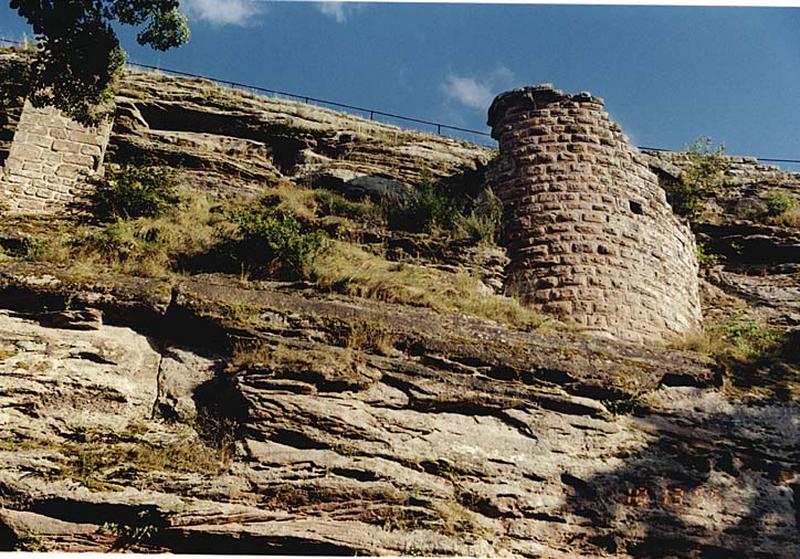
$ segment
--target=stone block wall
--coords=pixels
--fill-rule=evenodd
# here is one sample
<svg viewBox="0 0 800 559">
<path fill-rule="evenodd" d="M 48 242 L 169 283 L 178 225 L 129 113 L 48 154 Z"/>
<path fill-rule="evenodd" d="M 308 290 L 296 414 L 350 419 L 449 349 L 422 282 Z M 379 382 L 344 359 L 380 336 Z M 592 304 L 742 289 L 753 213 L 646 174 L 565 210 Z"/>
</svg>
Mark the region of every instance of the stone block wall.
<svg viewBox="0 0 800 559">
<path fill-rule="evenodd" d="M 111 123 L 105 123 L 95 128 L 88 128 L 80 125 L 53 108 L 35 108 L 27 101 L 22 110 L 11 145 L 0 176 L 0 198 L 11 213 L 56 213 L 63 210 L 88 189 L 90 177 L 102 172 L 102 164 L 111 129 Z"/>
<path fill-rule="evenodd" d="M 695 240 L 689 228 L 675 217 L 654 174 L 604 110 L 603 100 L 586 93 L 571 96 L 544 84 L 517 89 L 497 96 L 489 111 L 489 125 L 501 148 L 497 166 L 497 193 L 505 205 L 507 229 L 505 235 L 511 261 L 509 273 L 514 288 L 527 304 L 558 315 L 584 330 L 632 341 L 661 341 L 701 325 Z"/>
</svg>

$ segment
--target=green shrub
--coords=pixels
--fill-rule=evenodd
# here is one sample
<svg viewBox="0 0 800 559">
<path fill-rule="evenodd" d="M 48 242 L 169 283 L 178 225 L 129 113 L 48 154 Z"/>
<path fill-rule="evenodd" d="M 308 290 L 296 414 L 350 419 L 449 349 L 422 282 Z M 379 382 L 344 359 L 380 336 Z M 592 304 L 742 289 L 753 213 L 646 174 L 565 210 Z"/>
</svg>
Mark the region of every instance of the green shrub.
<svg viewBox="0 0 800 559">
<path fill-rule="evenodd" d="M 734 316 L 723 322 L 708 325 L 703 332 L 691 334 L 677 343 L 673 347 L 706 353 L 721 362 L 738 366 L 749 365 L 769 360 L 782 350 L 785 340 L 785 334 L 779 330 L 753 319 L 739 316 Z"/>
<path fill-rule="evenodd" d="M 425 179 L 417 187 L 413 196 L 404 200 L 384 200 L 382 204 L 385 218 L 389 229 L 429 233 L 442 232 L 466 237 L 476 241 L 493 241 L 499 229 L 502 219 L 502 204 L 489 188 L 485 188 L 476 194 L 470 194 L 456 190 L 454 185 Z"/>
<path fill-rule="evenodd" d="M 666 182 L 663 186 L 670 204 L 677 215 L 693 220 L 697 219 L 703 212 L 705 199 L 719 191 L 729 183 L 726 174 L 729 165 L 724 156 L 724 149 L 722 145 L 714 149 L 711 138 L 701 137 L 687 151 L 688 165 L 684 168 L 680 179 Z"/>
<path fill-rule="evenodd" d="M 327 237 L 319 231 L 304 232 L 302 223 L 291 214 L 283 214 L 262 206 L 256 206 L 241 210 L 233 216 L 236 227 L 233 238 L 224 240 L 229 256 L 244 267 L 250 268 L 286 279 L 308 278 L 313 268 L 313 263 L 327 245 Z"/>
<path fill-rule="evenodd" d="M 793 210 L 796 205 L 795 199 L 788 193 L 784 191 L 776 191 L 769 194 L 766 201 L 767 207 L 767 213 L 768 217 L 778 217 Z"/>
<path fill-rule="evenodd" d="M 60 230 L 55 229 L 50 231 L 46 235 L 26 237 L 23 241 L 19 249 L 10 251 L 11 253 L 28 261 L 38 262 L 53 261 L 64 261 L 69 259 L 69 242 L 68 237 Z"/>
<path fill-rule="evenodd" d="M 752 320 L 745 320 L 736 318 L 710 329 L 712 334 L 720 335 L 731 347 L 730 351 L 733 357 L 744 362 L 753 361 L 771 353 L 781 346 L 782 333 Z"/>
<path fill-rule="evenodd" d="M 736 202 L 733 212 L 736 218 L 749 221 L 761 222 L 765 221 L 768 216 L 768 209 L 765 202 L 756 198 L 744 198 Z"/>
<path fill-rule="evenodd" d="M 719 254 L 711 253 L 707 252 L 703 245 L 698 243 L 696 249 L 696 255 L 699 266 L 704 268 L 707 267 L 712 267 L 717 264 L 722 260 L 724 260 L 724 256 Z"/>
<path fill-rule="evenodd" d="M 384 207 L 385 216 L 390 229 L 414 232 L 431 232 L 436 229 L 452 230 L 462 215 L 459 206 L 454 198 L 448 194 L 442 186 L 426 178 L 418 186 L 413 197 L 403 200 L 384 200 Z"/>
<path fill-rule="evenodd" d="M 134 226 L 129 222 L 118 220 L 106 225 L 97 231 L 87 235 L 78 242 L 105 261 L 116 261 L 121 262 L 127 260 L 140 251 L 145 241 L 135 233 Z"/>
<path fill-rule="evenodd" d="M 502 221 L 503 211 L 502 202 L 488 187 L 476 199 L 472 211 L 466 216 L 460 215 L 457 221 L 457 226 L 464 236 L 476 242 L 495 242 Z"/>
<path fill-rule="evenodd" d="M 207 252 L 209 248 L 217 239 L 217 231 L 225 216 L 211 199 L 196 193 L 191 196 L 187 193 L 172 211 L 161 217 L 144 217 L 133 219 L 117 219 L 97 227 L 82 227 L 72 232 L 70 261 L 74 263 L 92 264 L 104 270 L 113 270 L 124 273 L 154 277 L 161 277 L 179 271 L 189 271 L 192 259 Z"/>
<path fill-rule="evenodd" d="M 352 201 L 337 193 L 327 190 L 321 189 L 314 192 L 314 199 L 321 214 L 338 216 L 356 220 L 369 220 L 381 217 L 381 212 L 379 207 L 369 201 L 357 202 Z"/>
<path fill-rule="evenodd" d="M 24 240 L 23 247 L 23 259 L 30 261 L 37 262 L 46 260 L 47 243 L 44 239 L 38 238 L 28 238 Z"/>
<path fill-rule="evenodd" d="M 109 170 L 104 178 L 97 183 L 91 201 L 95 215 L 103 220 L 118 219 L 129 219 L 141 217 L 157 217 L 163 215 L 179 202 L 176 175 L 172 170 L 162 167 L 152 167 L 132 165 L 124 165 L 117 170 Z"/>
</svg>

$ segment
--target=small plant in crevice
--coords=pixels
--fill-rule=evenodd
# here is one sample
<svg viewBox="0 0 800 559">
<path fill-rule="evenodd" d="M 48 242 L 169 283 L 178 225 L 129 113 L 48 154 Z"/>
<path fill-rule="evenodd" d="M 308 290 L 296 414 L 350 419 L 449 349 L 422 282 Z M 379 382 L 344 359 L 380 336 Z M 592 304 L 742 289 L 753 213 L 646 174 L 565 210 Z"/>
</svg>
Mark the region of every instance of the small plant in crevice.
<svg viewBox="0 0 800 559">
<path fill-rule="evenodd" d="M 780 190 L 769 193 L 766 199 L 767 216 L 771 218 L 775 218 L 792 210 L 798 205 L 796 201 L 788 192 L 781 190 Z"/>
<path fill-rule="evenodd" d="M 235 371 L 231 369 L 202 384 L 195 392 L 194 397 L 197 411 L 193 426 L 200 438 L 207 446 L 215 451 L 218 459 L 223 465 L 227 465 L 235 458 L 237 441 L 241 439 L 247 408 L 246 402 L 236 387 Z"/>
<path fill-rule="evenodd" d="M 604 400 L 602 403 L 610 413 L 616 416 L 627 415 L 634 415 L 642 413 L 648 409 L 645 395 L 641 393 L 637 393 L 621 398 L 613 400 Z"/>
<path fill-rule="evenodd" d="M 696 247 L 696 256 L 698 264 L 702 268 L 710 268 L 718 264 L 725 259 L 724 255 L 708 252 L 703 244 L 698 243 Z"/>
<path fill-rule="evenodd" d="M 198 411 L 195 421 L 195 428 L 203 441 L 216 451 L 221 464 L 228 464 L 235 455 L 235 448 L 241 429 L 241 422 L 235 418 L 214 413 L 206 408 Z"/>
<path fill-rule="evenodd" d="M 101 220 L 128 219 L 143 217 L 160 217 L 175 207 L 180 200 L 177 189 L 178 183 L 176 173 L 169 168 L 157 166 L 145 166 L 126 164 L 116 169 L 108 169 L 104 177 L 96 181 L 95 188 L 89 201 L 94 215 Z"/>
<path fill-rule="evenodd" d="M 137 515 L 137 519 L 130 523 L 104 522 L 98 530 L 98 533 L 104 534 L 110 534 L 116 537 L 111 547 L 111 550 L 121 551 L 133 549 L 140 545 L 145 544 L 160 532 L 163 522 L 152 510 L 142 510 Z"/>
<path fill-rule="evenodd" d="M 13 551 L 23 552 L 44 553 L 49 552 L 50 550 L 43 536 L 29 531 L 23 531 L 18 537 Z"/>
<path fill-rule="evenodd" d="M 677 215 L 684 217 L 691 221 L 697 220 L 703 214 L 706 199 L 719 192 L 730 183 L 726 175 L 729 165 L 724 153 L 724 146 L 714 147 L 711 139 L 707 137 L 700 137 L 695 142 L 686 152 L 687 162 L 679 179 L 669 180 L 662 184 L 668 201 Z"/>
</svg>

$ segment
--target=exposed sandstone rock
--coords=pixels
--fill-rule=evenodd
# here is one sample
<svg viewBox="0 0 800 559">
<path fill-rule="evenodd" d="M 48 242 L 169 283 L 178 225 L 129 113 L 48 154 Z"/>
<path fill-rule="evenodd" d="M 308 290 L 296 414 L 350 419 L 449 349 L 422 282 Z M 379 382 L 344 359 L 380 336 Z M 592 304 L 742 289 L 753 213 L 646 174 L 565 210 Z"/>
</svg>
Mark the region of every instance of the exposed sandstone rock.
<svg viewBox="0 0 800 559">
<path fill-rule="evenodd" d="M 0 529 L 15 544 L 29 545 L 34 532 L 39 546 L 64 550 L 104 550 L 115 548 L 188 552 L 380 554 L 458 554 L 553 557 L 662 557 L 667 556 L 794 557 L 800 548 L 796 520 L 797 402 L 731 400 L 719 386 L 719 376 L 710 363 L 688 354 L 566 335 L 514 332 L 482 320 L 437 315 L 431 311 L 287 290 L 282 284 L 261 282 L 244 288 L 216 275 L 179 282 L 168 306 L 158 305 L 148 338 L 124 325 L 125 313 L 105 312 L 116 323 L 92 332 L 48 328 L 8 312 L 0 316 L 5 339 L 25 352 L 2 360 L 4 431 Z M 191 433 L 192 406 L 239 421 L 240 437 L 234 460 L 216 473 L 103 467 L 97 483 L 128 488 L 115 491 L 60 477 L 64 469 L 66 442 L 80 440 L 80 424 L 119 434 L 136 444 L 167 444 Z M 30 266 L 5 272 L 1 299 L 7 306 L 10 295 L 46 293 L 53 308 L 69 294 L 90 302 L 124 278 L 99 278 L 88 286 Z M 349 323 L 380 324 L 395 348 L 386 355 L 344 345 Z M 258 357 L 225 372 L 229 348 L 242 344 L 281 352 L 279 359 Z M 249 318 L 245 328 L 229 313 L 230 308 L 245 309 Z M 37 370 L 19 370 L 19 361 L 38 356 Z M 149 288 L 148 284 L 128 284 L 128 298 Z M 62 396 L 54 401 L 44 396 L 56 388 Z M 210 452 L 198 442 L 196 452 Z"/>
<path fill-rule="evenodd" d="M 124 79 L 118 99 L 119 108 L 110 143 L 110 161 L 119 162 L 143 156 L 182 168 L 195 184 L 212 192 L 257 192 L 262 185 L 288 176 L 298 183 L 327 184 L 338 180 L 348 184 L 359 177 L 377 177 L 408 185 L 418 183 L 424 176 L 443 177 L 486 164 L 491 152 L 486 148 L 440 136 L 416 132 L 360 118 L 312 105 L 260 96 L 223 88 L 203 80 L 174 79 L 153 73 L 129 72 Z M 353 188 L 362 188 L 356 179 Z"/>
<path fill-rule="evenodd" d="M 786 397 L 796 380 L 768 368 L 758 371 L 771 381 L 748 394 L 732 389 L 730 376 L 713 361 L 695 354 L 583 337 L 569 332 L 523 333 L 484 320 L 340 296 L 277 282 L 242 282 L 217 274 L 164 281 L 103 273 L 81 278 L 51 265 L 2 261 L 0 275 L 0 550 L 106 551 L 123 550 L 211 553 L 398 554 L 550 557 L 787 557 L 800 555 L 800 456 L 797 401 Z M 389 183 L 399 191 L 427 174 L 462 181 L 481 172 L 489 152 L 478 147 L 406 131 L 313 107 L 219 90 L 207 83 L 138 74 L 126 77 L 112 140 L 114 162 L 144 154 L 183 168 L 193 183 L 213 193 L 258 193 L 271 180 L 338 181 L 344 189 L 371 181 L 358 196 Z M 796 238 L 790 229 L 731 219 L 734 204 L 767 194 L 771 183 L 754 178 L 715 203 L 719 220 L 700 226 L 702 240 L 729 257 L 701 281 L 707 317 L 725 316 L 748 302 L 774 324 L 791 325 L 798 308 Z M 416 236 L 375 234 L 371 241 L 440 269 L 466 271 L 501 291 L 507 259 L 502 251 Z M 18 233 L 0 239 L 9 252 L 20 251 L 31 223 L 19 222 Z M 661 172 L 677 176 L 680 166 L 663 162 Z"/>
<path fill-rule="evenodd" d="M 721 257 L 720 262 L 710 271 L 705 274 L 706 279 L 730 295 L 745 301 L 768 317 L 772 323 L 785 326 L 797 326 L 800 322 L 800 286 L 797 279 L 800 268 L 800 231 L 795 227 L 771 224 L 765 214 L 769 196 L 779 191 L 786 193 L 800 205 L 800 174 L 784 171 L 775 166 L 760 164 L 755 158 L 727 156 L 724 159 L 728 184 L 705 202 L 706 210 L 693 228 L 699 242 L 707 253 Z M 647 152 L 644 157 L 649 158 L 651 167 L 660 168 L 665 165 L 671 167 L 676 178 L 689 161 L 684 153 Z"/>
</svg>

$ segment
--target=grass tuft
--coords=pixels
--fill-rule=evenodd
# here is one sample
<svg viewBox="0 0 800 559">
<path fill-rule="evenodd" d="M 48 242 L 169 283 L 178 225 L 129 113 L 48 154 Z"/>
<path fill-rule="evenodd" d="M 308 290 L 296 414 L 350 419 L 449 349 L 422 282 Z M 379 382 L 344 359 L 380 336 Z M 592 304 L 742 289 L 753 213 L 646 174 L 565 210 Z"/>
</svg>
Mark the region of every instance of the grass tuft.
<svg viewBox="0 0 800 559">
<path fill-rule="evenodd" d="M 388 302 L 425 307 L 444 313 L 456 312 L 497 321 L 512 327 L 527 330 L 536 329 L 544 324 L 545 318 L 531 309 L 525 308 L 515 299 L 494 294 L 478 280 L 465 273 L 450 274 L 405 263 L 390 262 L 355 246 L 335 241 L 329 251 L 316 263 L 313 274 L 320 287 L 345 294 Z"/>
</svg>

